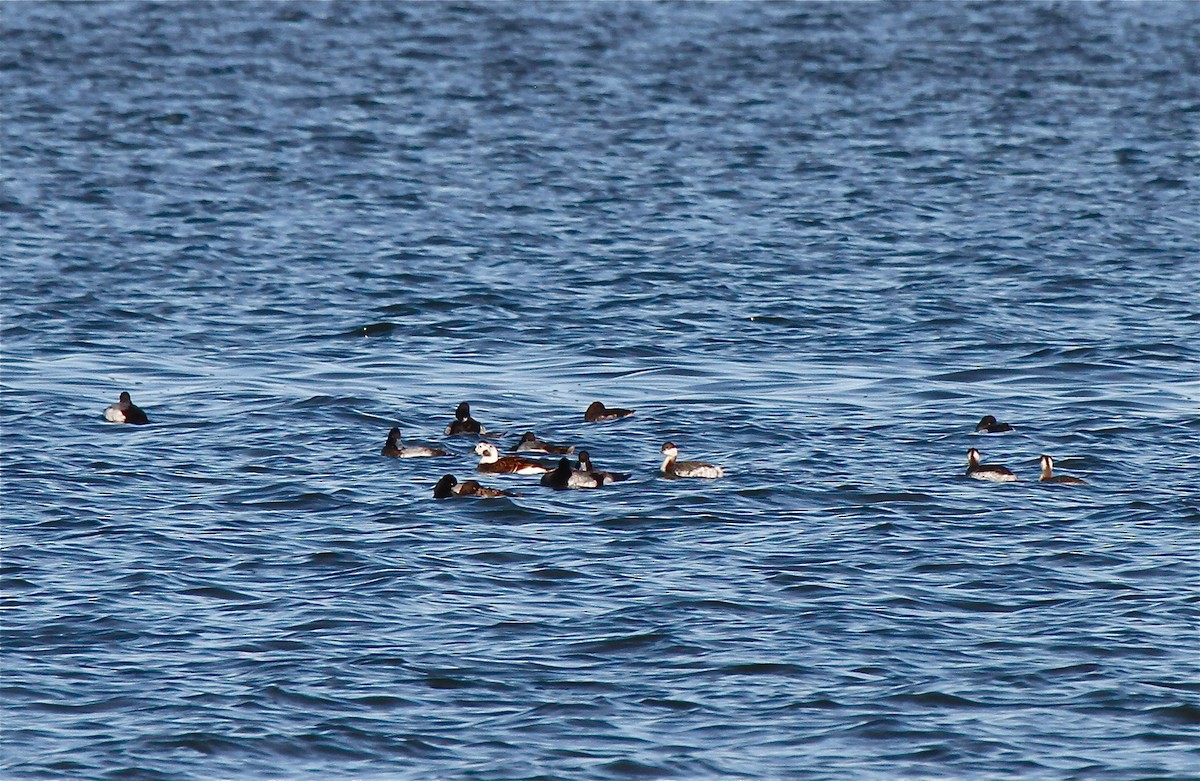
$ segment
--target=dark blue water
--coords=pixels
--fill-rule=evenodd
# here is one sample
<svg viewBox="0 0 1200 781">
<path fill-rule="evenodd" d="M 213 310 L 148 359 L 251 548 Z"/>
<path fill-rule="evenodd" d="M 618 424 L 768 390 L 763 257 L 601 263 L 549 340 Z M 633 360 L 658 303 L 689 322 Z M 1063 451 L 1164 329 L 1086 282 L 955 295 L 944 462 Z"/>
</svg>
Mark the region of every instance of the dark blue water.
<svg viewBox="0 0 1200 781">
<path fill-rule="evenodd" d="M 0 5 L 0 203 L 3 318 L 3 777 L 83 779 L 929 779 L 1198 779 L 1200 763 L 1200 3 L 1094 4 L 202 3 Z M 377 455 L 389 428 L 435 442 L 463 399 L 507 447 L 524 431 L 588 447 L 599 467 L 633 472 L 631 481 L 594 492 L 553 493 L 530 478 L 487 477 L 522 494 L 517 499 L 432 501 L 440 474 L 473 475 L 472 441 L 450 439 L 451 459 L 397 461 Z M 666 440 L 729 471 L 717 482 L 657 478 L 658 448 Z M 999 486 L 962 477 L 969 446 L 1017 471 L 1023 481 Z M 125 389 L 149 412 L 149 427 L 106 424 L 101 413 Z M 594 399 L 638 410 L 629 421 L 585 427 L 581 411 Z M 1040 453 L 1088 486 L 1036 483 Z M 1017 425 L 1016 434 L 975 437 L 973 424 L 987 412 Z"/>
</svg>

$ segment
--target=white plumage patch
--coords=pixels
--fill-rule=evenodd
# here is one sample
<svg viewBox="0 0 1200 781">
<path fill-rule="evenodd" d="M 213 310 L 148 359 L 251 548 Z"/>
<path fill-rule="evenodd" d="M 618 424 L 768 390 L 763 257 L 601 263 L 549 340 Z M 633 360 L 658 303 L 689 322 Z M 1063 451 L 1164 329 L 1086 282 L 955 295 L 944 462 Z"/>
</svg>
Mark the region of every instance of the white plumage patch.
<svg viewBox="0 0 1200 781">
<path fill-rule="evenodd" d="M 1016 474 L 1002 472 L 990 469 L 975 470 L 970 473 L 970 477 L 981 480 L 997 482 L 1012 482 L 1017 480 Z"/>
</svg>

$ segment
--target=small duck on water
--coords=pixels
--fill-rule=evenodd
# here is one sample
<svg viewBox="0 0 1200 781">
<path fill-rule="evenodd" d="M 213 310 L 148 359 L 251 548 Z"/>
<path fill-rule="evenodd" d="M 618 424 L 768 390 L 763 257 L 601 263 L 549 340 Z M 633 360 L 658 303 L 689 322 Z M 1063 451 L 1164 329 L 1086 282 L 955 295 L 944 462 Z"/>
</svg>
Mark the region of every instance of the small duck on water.
<svg viewBox="0 0 1200 781">
<path fill-rule="evenodd" d="M 537 452 L 551 454 L 559 454 L 566 455 L 573 454 L 575 450 L 574 446 L 565 446 L 555 445 L 545 441 L 539 440 L 532 431 L 527 431 L 522 437 L 518 444 L 513 448 L 514 452 Z"/>
<path fill-rule="evenodd" d="M 554 470 L 542 475 L 540 482 L 544 486 L 557 490 L 576 489 L 595 489 L 604 486 L 602 479 L 590 473 L 575 470 L 568 459 L 563 456 Z"/>
<path fill-rule="evenodd" d="M 1010 432 L 1015 430 L 1013 426 L 1008 423 L 1002 423 L 997 421 L 996 417 L 989 415 L 985 415 L 976 426 L 975 433 L 987 433 L 992 434 Z"/>
<path fill-rule="evenodd" d="M 475 480 L 468 480 L 460 484 L 454 474 L 445 474 L 434 487 L 433 495 L 435 499 L 442 499 L 454 497 L 473 496 L 484 498 L 511 497 L 516 495 L 503 490 L 483 486 Z"/>
<path fill-rule="evenodd" d="M 118 423 L 145 424 L 149 423 L 148 418 L 144 411 L 132 403 L 130 393 L 126 391 L 120 394 L 118 402 L 107 407 L 104 413 L 105 419 L 110 422 Z"/>
<path fill-rule="evenodd" d="M 446 436 L 467 435 L 483 435 L 488 432 L 480 423 L 471 417 L 469 404 L 464 401 L 457 406 L 455 415 L 456 419 L 448 426 L 445 432 Z"/>
<path fill-rule="evenodd" d="M 541 474 L 551 471 L 551 467 L 535 461 L 512 455 L 500 456 L 499 452 L 493 444 L 485 442 L 478 443 L 473 451 L 481 457 L 477 467 L 478 471 L 488 473 L 509 473 L 526 475 Z"/>
<path fill-rule="evenodd" d="M 594 401 L 587 409 L 584 414 L 584 422 L 602 422 L 614 420 L 630 416 L 634 414 L 633 410 L 618 408 L 607 408 L 601 401 Z"/>
</svg>

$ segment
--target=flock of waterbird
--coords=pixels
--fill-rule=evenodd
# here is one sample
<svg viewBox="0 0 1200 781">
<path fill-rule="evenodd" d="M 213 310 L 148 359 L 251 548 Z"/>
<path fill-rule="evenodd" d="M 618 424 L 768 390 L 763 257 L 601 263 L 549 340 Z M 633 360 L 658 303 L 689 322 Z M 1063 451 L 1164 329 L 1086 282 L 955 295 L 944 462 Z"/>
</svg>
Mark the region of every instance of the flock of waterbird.
<svg viewBox="0 0 1200 781">
<path fill-rule="evenodd" d="M 995 482 L 1015 482 L 1019 478 L 1009 469 L 1001 465 L 981 463 L 981 451 L 970 447 L 967 454 L 968 466 L 965 474 L 971 478 Z M 1057 476 L 1053 474 L 1054 461 L 1051 456 L 1043 454 L 1040 458 L 1040 482 L 1063 484 L 1085 484 L 1084 480 L 1071 476 Z M 975 433 L 988 434 L 1000 434 L 1015 431 L 1014 427 L 1008 423 L 998 422 L 993 415 L 985 415 L 976 426 Z"/>
<path fill-rule="evenodd" d="M 473 449 L 480 458 L 476 468 L 482 474 L 540 475 L 541 485 L 557 490 L 576 489 L 596 489 L 629 479 L 629 474 L 599 470 L 593 465 L 588 451 L 570 446 L 556 445 L 539 439 L 533 431 L 527 431 L 513 447 L 511 453 L 502 455 L 496 445 L 486 439 L 489 430 L 472 417 L 469 403 L 461 402 L 455 412 L 455 418 L 445 429 L 445 437 L 472 436 L 480 440 Z M 725 476 L 722 467 L 702 462 L 678 460 L 678 447 L 667 441 L 661 448 L 663 459 L 660 471 L 665 477 L 714 479 Z M 459 481 L 454 474 L 445 474 L 434 487 L 433 496 L 437 499 L 471 496 L 489 498 L 515 495 L 508 491 L 482 485 L 476 480 Z M 380 455 L 397 458 L 444 457 L 455 455 L 441 447 L 422 443 L 404 442 L 398 427 L 392 427 Z M 111 422 L 141 424 L 149 423 L 145 412 L 133 404 L 129 392 L 122 392 L 119 401 L 105 409 L 105 419 Z M 601 423 L 632 417 L 634 410 L 608 407 L 596 400 L 584 411 L 584 423 Z M 556 464 L 543 462 L 522 454 L 537 453 L 562 456 Z M 574 463 L 566 456 L 577 455 Z"/>
<path fill-rule="evenodd" d="M 587 450 L 576 450 L 575 445 L 558 445 L 539 439 L 533 431 L 526 431 L 508 454 L 502 454 L 494 443 L 484 440 L 489 434 L 487 428 L 472 417 L 469 403 L 463 402 L 457 406 L 454 419 L 445 430 L 446 437 L 466 435 L 480 438 L 473 451 L 479 458 L 476 470 L 483 474 L 540 475 L 540 484 L 556 490 L 579 489 L 595 489 L 628 479 L 629 474 L 599 470 L 594 466 Z M 662 445 L 663 460 L 661 471 L 664 476 L 687 478 L 718 478 L 724 475 L 722 467 L 700 462 L 678 462 L 678 449 L 672 442 Z M 471 496 L 489 498 L 515 495 L 502 489 L 485 486 L 474 480 L 459 481 L 454 474 L 445 474 L 434 487 L 433 497 L 438 499 Z M 403 443 L 398 427 L 392 427 L 381 455 L 392 457 L 433 457 L 449 455 L 444 449 L 432 445 Z M 598 423 L 618 420 L 634 415 L 634 410 L 607 407 L 597 400 L 584 411 L 584 423 Z M 557 463 L 548 463 L 523 454 L 560 455 Z M 577 455 L 574 464 L 567 456 Z"/>
<path fill-rule="evenodd" d="M 477 471 L 484 474 L 540 475 L 541 485 L 557 490 L 576 489 L 595 489 L 628 479 L 628 474 L 602 471 L 594 467 L 587 450 L 576 451 L 575 445 L 557 445 L 538 439 L 534 432 L 528 430 L 513 447 L 511 453 L 502 455 L 496 445 L 482 438 L 489 436 L 487 429 L 471 416 L 469 404 L 463 401 L 457 407 L 454 420 L 444 429 L 446 437 L 473 436 L 481 439 L 473 450 L 479 457 Z M 664 458 L 659 471 L 666 477 L 715 479 L 725 476 L 722 467 L 702 462 L 678 460 L 678 447 L 667 441 L 660 450 Z M 472 496 L 488 498 L 515 495 L 502 489 L 483 486 L 476 480 L 459 481 L 454 474 L 445 474 L 434 487 L 433 496 L 437 499 Z M 383 456 L 399 458 L 444 457 L 454 455 L 443 448 L 425 444 L 403 442 L 398 427 L 392 427 L 381 452 Z M 993 482 L 1013 482 L 1019 479 L 1007 466 L 982 463 L 980 451 L 972 447 L 967 454 L 966 477 Z M 145 411 L 134 405 L 128 392 L 121 392 L 119 401 L 105 408 L 105 420 L 118 423 L 145 424 L 149 422 Z M 597 423 L 619 420 L 634 415 L 634 410 L 607 407 L 597 400 L 584 411 L 584 422 Z M 1081 478 L 1053 475 L 1054 462 L 1050 455 L 1040 456 L 1040 482 L 1063 484 L 1085 484 Z M 975 431 L 982 434 L 1000 434 L 1015 431 L 1013 426 L 986 414 L 977 425 Z M 521 453 L 536 453 L 562 456 L 556 464 L 536 460 Z M 577 455 L 574 463 L 566 456 Z"/>
</svg>

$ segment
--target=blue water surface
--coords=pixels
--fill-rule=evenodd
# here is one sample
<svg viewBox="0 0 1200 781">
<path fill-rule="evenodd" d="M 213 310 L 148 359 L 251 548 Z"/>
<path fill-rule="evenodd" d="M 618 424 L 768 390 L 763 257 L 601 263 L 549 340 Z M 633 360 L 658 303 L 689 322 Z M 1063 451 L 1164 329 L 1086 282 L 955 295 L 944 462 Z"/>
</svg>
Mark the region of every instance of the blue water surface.
<svg viewBox="0 0 1200 781">
<path fill-rule="evenodd" d="M 7 779 L 1083 779 L 1200 779 L 1200 3 L 49 3 L 0 4 L 3 553 L 3 777 Z M 442 436 L 464 399 L 506 451 L 523 431 L 588 448 L 598 466 L 633 475 L 600 491 L 551 492 L 529 477 L 483 476 L 515 499 L 433 501 L 438 476 L 475 477 L 474 439 Z M 720 481 L 662 479 L 659 447 L 725 466 Z M 409 438 L 446 444 L 450 458 L 397 460 L 378 455 L 393 424 Z M 1016 471 L 1021 482 L 997 485 L 964 478 L 968 447 Z M 151 417 L 148 427 L 106 424 L 101 412 L 126 389 Z M 581 412 L 593 400 L 637 410 L 628 420 L 585 425 Z M 1037 483 L 1040 454 L 1087 486 Z M 1017 426 L 1011 435 L 974 435 L 975 422 L 989 412 Z"/>
</svg>

